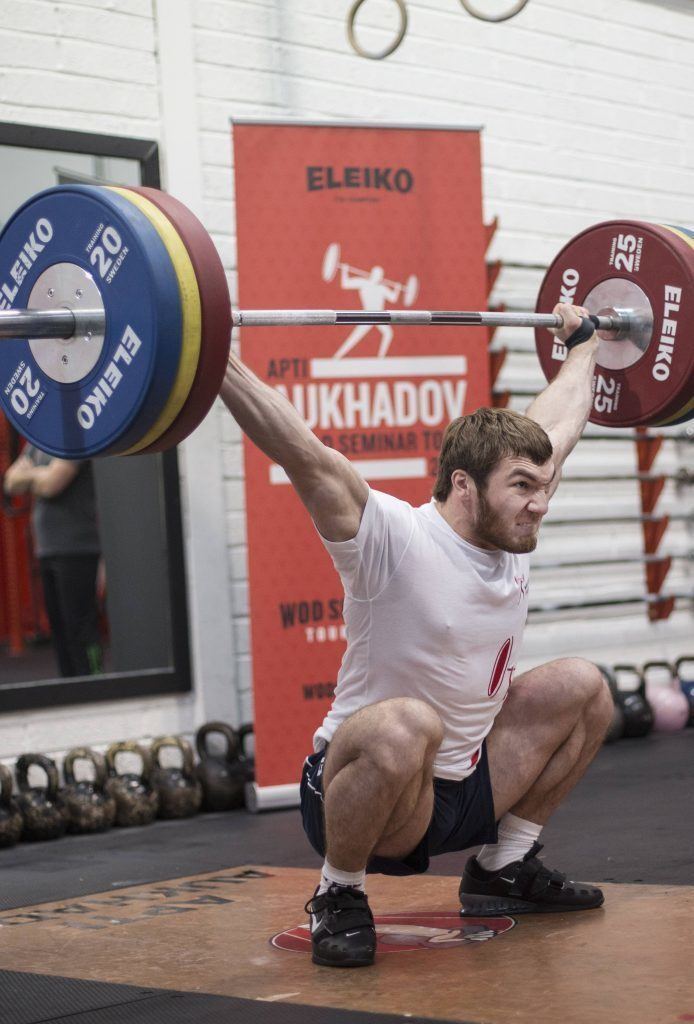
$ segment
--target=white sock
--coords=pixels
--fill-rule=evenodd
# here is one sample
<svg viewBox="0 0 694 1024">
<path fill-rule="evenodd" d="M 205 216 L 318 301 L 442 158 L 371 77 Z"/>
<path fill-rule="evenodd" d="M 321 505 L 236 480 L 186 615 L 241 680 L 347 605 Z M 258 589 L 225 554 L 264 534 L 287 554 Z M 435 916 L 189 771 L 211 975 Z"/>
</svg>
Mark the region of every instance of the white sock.
<svg viewBox="0 0 694 1024">
<path fill-rule="evenodd" d="M 321 879 L 319 887 L 319 894 L 323 893 L 333 884 L 352 887 L 364 891 L 366 873 L 365 869 L 352 873 L 339 870 L 333 867 L 326 858 L 321 873 Z"/>
<path fill-rule="evenodd" d="M 497 871 L 512 862 L 522 859 L 539 837 L 543 826 L 520 818 L 510 813 L 506 813 L 499 821 L 497 844 L 483 846 L 481 850 L 477 855 L 477 860 L 481 867 L 488 871 Z"/>
</svg>

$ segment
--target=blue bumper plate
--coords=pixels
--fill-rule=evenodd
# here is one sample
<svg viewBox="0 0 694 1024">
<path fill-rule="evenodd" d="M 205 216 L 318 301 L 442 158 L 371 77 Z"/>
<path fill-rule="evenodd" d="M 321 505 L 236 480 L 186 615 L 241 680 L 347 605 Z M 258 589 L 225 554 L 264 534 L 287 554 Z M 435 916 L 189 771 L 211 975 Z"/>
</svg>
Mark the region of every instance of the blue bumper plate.
<svg viewBox="0 0 694 1024">
<path fill-rule="evenodd" d="M 104 307 L 106 327 L 99 355 L 82 378 L 67 383 L 52 376 L 38 363 L 26 338 L 0 342 L 0 406 L 19 433 L 43 451 L 58 457 L 76 459 L 125 450 L 145 435 L 165 405 L 175 379 L 181 351 L 182 321 L 177 276 L 165 247 L 149 220 L 132 204 L 115 193 L 93 186 L 70 185 L 49 189 L 32 198 L 14 214 L 0 235 L 0 308 L 26 308 L 38 278 L 57 264 L 70 264 L 90 274 Z M 68 355 L 72 342 L 60 342 Z M 41 308 L 35 296 L 31 305 Z M 83 338 L 73 344 L 85 346 Z"/>
</svg>

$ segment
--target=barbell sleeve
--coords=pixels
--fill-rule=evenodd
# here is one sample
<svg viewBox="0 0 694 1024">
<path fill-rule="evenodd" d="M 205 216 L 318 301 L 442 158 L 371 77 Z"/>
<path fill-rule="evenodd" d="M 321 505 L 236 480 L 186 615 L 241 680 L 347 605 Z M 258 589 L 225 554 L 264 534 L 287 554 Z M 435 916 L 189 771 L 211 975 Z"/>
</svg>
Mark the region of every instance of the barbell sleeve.
<svg viewBox="0 0 694 1024">
<path fill-rule="evenodd" d="M 105 329 L 105 316 L 103 310 L 84 310 L 74 311 L 66 308 L 57 310 L 20 309 L 4 310 L 0 311 L 0 339 L 23 338 L 59 338 L 68 339 L 79 333 L 103 333 Z"/>
</svg>

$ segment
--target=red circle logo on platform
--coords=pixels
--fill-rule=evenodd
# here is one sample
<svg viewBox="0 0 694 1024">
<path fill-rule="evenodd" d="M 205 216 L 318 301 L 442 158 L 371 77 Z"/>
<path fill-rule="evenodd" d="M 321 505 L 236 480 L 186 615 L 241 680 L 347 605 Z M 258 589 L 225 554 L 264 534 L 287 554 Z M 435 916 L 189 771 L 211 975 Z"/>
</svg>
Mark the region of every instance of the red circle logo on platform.
<svg viewBox="0 0 694 1024">
<path fill-rule="evenodd" d="M 377 951 L 382 954 L 427 949 L 444 949 L 492 939 L 513 927 L 515 922 L 512 918 L 503 916 L 490 918 L 462 918 L 458 912 L 416 912 L 375 916 Z M 270 941 L 276 948 L 301 952 L 311 952 L 311 940 L 309 924 L 304 924 L 277 934 Z"/>
</svg>

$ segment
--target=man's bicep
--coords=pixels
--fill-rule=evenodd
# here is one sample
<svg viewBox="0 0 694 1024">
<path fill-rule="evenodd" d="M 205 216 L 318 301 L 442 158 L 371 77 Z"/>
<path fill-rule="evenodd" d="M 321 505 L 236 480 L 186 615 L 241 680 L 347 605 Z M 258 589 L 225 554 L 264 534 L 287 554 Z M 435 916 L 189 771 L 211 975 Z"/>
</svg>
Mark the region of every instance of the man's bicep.
<svg viewBox="0 0 694 1024">
<path fill-rule="evenodd" d="M 320 456 L 289 472 L 290 479 L 298 495 L 306 507 L 322 537 L 329 541 L 342 541 L 351 539 L 357 534 L 369 492 L 367 483 L 354 468 L 346 457 L 331 449 L 325 447 Z"/>
</svg>

